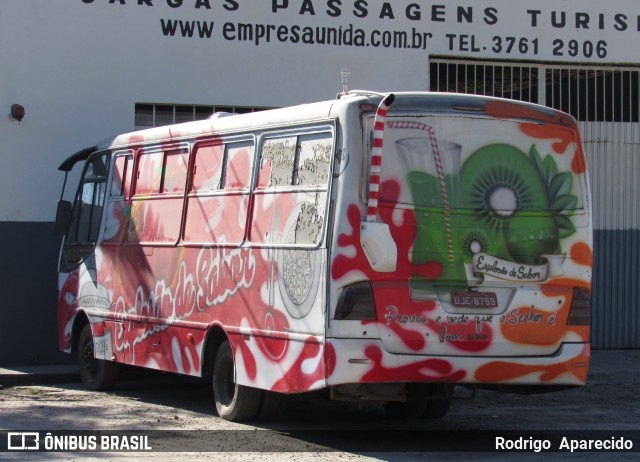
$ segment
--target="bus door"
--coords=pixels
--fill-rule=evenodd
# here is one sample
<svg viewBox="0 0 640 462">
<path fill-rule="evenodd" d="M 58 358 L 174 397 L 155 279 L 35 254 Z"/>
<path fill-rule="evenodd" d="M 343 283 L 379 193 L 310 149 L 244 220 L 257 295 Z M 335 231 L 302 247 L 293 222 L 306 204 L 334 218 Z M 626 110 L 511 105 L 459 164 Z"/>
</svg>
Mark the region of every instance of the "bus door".
<svg viewBox="0 0 640 462">
<path fill-rule="evenodd" d="M 98 240 L 104 207 L 108 170 L 109 157 L 107 153 L 101 153 L 90 158 L 86 164 L 73 209 L 69 229 L 65 239 L 61 257 L 60 267 L 61 271 L 67 271 L 75 267 L 85 260 L 93 251 Z"/>
</svg>

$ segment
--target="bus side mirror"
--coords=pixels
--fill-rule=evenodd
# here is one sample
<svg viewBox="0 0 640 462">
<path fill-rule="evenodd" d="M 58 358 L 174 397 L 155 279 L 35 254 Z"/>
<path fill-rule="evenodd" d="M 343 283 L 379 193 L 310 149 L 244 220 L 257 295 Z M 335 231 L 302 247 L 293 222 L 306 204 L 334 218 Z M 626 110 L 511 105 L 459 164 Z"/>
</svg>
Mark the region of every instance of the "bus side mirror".
<svg viewBox="0 0 640 462">
<path fill-rule="evenodd" d="M 61 200 L 58 203 L 57 208 L 55 226 L 55 231 L 60 234 L 66 235 L 69 231 L 70 228 L 71 218 L 72 205 L 69 201 Z"/>
</svg>

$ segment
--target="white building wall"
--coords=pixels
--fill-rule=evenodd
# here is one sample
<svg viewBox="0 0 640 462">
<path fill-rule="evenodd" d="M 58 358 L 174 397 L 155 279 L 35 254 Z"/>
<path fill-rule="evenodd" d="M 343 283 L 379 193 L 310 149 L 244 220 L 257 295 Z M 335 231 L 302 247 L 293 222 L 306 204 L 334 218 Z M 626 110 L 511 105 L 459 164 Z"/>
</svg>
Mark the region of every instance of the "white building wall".
<svg viewBox="0 0 640 462">
<path fill-rule="evenodd" d="M 61 177 L 54 170 L 67 155 L 118 132 L 132 130 L 135 102 L 264 106 L 279 106 L 332 98 L 340 89 L 340 70 L 346 68 L 350 73 L 350 87 L 386 90 L 427 90 L 429 55 L 452 55 L 480 58 L 528 59 L 554 61 L 638 63 L 640 50 L 632 45 L 640 36 L 640 4 L 633 0 L 595 1 L 540 0 L 535 2 L 488 0 L 460 2 L 350 0 L 3 0 L 0 21 L 0 109 L 6 113 L 14 102 L 26 107 L 26 116 L 21 124 L 0 117 L 0 148 L 11 173 L 0 182 L 0 221 L 52 221 Z M 161 20 L 212 25 L 210 38 L 183 38 L 178 30 L 174 37 L 164 36 Z M 305 29 L 326 26 L 342 31 L 340 45 L 303 44 Z M 238 24 L 254 26 L 253 41 L 239 39 Z M 406 34 L 407 43 L 393 43 L 394 34 Z M 256 38 L 257 28 L 269 29 L 269 37 Z M 384 38 L 391 38 L 390 47 L 383 47 Z M 351 40 L 362 46 L 348 45 Z"/>
</svg>

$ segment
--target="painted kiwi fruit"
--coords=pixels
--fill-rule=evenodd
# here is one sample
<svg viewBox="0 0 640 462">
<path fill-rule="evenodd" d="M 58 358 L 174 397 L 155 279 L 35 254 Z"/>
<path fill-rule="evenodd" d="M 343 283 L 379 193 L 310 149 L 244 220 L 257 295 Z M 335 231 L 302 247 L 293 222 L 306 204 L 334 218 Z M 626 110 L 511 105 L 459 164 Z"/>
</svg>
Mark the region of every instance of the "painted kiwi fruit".
<svg viewBox="0 0 640 462">
<path fill-rule="evenodd" d="M 459 244 L 460 242 L 463 257 L 466 262 L 470 262 L 477 253 L 484 253 L 503 258 L 511 257 L 506 248 L 504 240 L 504 235 L 491 230 L 484 229 L 477 227 L 466 228 L 461 231 Z"/>
<path fill-rule="evenodd" d="M 481 148 L 471 155 L 463 165 L 460 174 L 460 204 L 463 209 L 470 209 L 481 228 L 489 231 L 490 241 L 488 248 L 493 247 L 494 255 L 504 257 L 508 253 L 513 260 L 524 263 L 533 263 L 540 254 L 553 252 L 558 246 L 558 231 L 551 216 L 545 214 L 548 209 L 548 202 L 546 188 L 537 170 L 525 153 L 512 146 L 501 144 L 494 144 Z"/>
</svg>

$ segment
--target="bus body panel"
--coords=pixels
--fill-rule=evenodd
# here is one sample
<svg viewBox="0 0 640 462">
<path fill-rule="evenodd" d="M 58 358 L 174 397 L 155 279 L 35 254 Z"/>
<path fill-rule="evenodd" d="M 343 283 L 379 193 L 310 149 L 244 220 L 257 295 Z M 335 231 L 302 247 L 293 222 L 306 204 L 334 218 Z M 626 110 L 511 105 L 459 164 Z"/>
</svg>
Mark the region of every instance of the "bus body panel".
<svg viewBox="0 0 640 462">
<path fill-rule="evenodd" d="M 84 312 L 92 327 L 97 358 L 196 376 L 212 374 L 205 368 L 207 343 L 221 331 L 234 349 L 236 383 L 286 394 L 345 384 L 427 382 L 495 384 L 572 385 L 585 383 L 589 357 L 589 325 L 568 322 L 579 294 L 590 293 L 592 261 L 591 210 L 588 180 L 576 124 L 569 116 L 537 106 L 460 95 L 400 94 L 389 112 L 385 129 L 379 205 L 374 223 L 389 231 L 393 263 L 377 268 L 364 251 L 361 234 L 365 233 L 373 114 L 379 95 L 351 96 L 336 101 L 158 128 L 120 136 L 100 148 L 111 160 L 96 250 L 83 254 L 82 262 L 61 269 L 59 277 L 58 325 L 61 350 L 72 351 L 74 326 Z M 75 248 L 67 236 L 60 261 Z M 83 185 L 93 184 L 86 174 L 77 198 L 84 202 Z"/>
<path fill-rule="evenodd" d="M 337 203 L 331 272 L 333 287 L 328 337 L 337 358 L 345 358 L 341 351 L 345 337 L 366 339 L 375 331 L 376 341 L 357 352 L 350 349 L 344 354 L 369 373 L 354 372 L 351 378 L 346 368 L 328 378 L 329 383 L 358 383 L 372 379 L 374 367 L 381 367 L 397 381 L 457 381 L 467 383 L 576 384 L 585 382 L 589 355 L 589 326 L 584 323 L 570 325 L 569 318 L 577 288 L 590 293 L 592 266 L 592 231 L 588 177 L 577 126 L 570 117 L 549 109 L 490 99 L 459 101 L 460 106 L 468 105 L 472 109 L 455 111 L 455 101 L 448 112 L 441 107 L 429 114 L 429 97 L 418 98 L 386 113 L 377 221 L 387 224 L 397 251 L 396 268 L 391 272 L 376 272 L 361 243 L 368 184 L 362 182 L 359 189 L 341 189 L 345 196 Z M 376 313 L 375 320 L 340 320 L 340 298 L 345 289 L 364 280 L 370 285 Z M 365 153 L 361 162 L 351 162 L 344 176 L 367 178 L 374 117 L 371 112 L 362 116 L 363 136 L 360 146 L 355 139 L 350 151 Z M 423 361 L 438 364 L 445 372 L 432 376 L 415 374 Z M 503 373 L 498 364 L 513 370 L 513 376 Z"/>
<path fill-rule="evenodd" d="M 100 238 L 95 250 L 67 274 L 60 273 L 59 322 L 61 348 L 69 352 L 74 320 L 80 310 L 87 315 L 92 326 L 96 354 L 101 359 L 196 376 L 212 373 L 202 368 L 205 343 L 211 330 L 219 327 L 230 340 L 237 362 L 236 375 L 239 384 L 282 392 L 304 391 L 324 386 L 324 331 L 326 282 L 322 277 L 327 259 L 325 239 L 329 181 L 334 139 L 333 121 L 324 117 L 294 125 L 264 124 L 260 132 L 261 161 L 258 169 L 254 158 L 257 139 L 253 130 L 210 136 L 196 128 L 182 130 L 188 137 L 144 144 L 156 136 L 175 136 L 180 130 L 152 129 L 140 135 L 122 136 L 109 147 L 112 165 Z M 283 184 L 284 169 L 293 166 L 294 158 L 282 160 L 290 153 L 295 155 L 295 184 Z M 206 161 L 219 154 L 225 163 Z M 219 170 L 225 170 L 221 184 Z M 206 180 L 217 177 L 218 184 Z"/>
<path fill-rule="evenodd" d="M 398 355 L 388 353 L 380 340 L 348 339 L 331 339 L 326 340 L 330 358 L 335 358 L 335 362 L 328 362 L 330 369 L 328 384 L 332 386 L 348 384 L 434 382 L 478 384 L 527 385 L 582 385 L 586 382 L 590 353 L 589 345 L 579 343 L 564 343 L 553 356 L 521 356 L 493 357 L 466 356 L 446 357 L 423 355 Z"/>
</svg>

